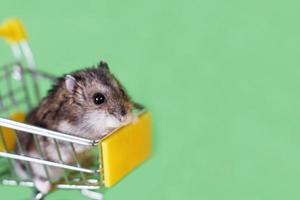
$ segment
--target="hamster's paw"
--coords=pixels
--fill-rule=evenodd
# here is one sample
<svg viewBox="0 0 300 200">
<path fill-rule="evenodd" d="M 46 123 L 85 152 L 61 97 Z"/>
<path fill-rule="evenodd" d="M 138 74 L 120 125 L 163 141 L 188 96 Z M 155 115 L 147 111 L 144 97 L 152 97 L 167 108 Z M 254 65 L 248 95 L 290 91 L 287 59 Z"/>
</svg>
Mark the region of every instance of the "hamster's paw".
<svg viewBox="0 0 300 200">
<path fill-rule="evenodd" d="M 48 192 L 51 190 L 51 186 L 52 186 L 50 182 L 42 178 L 34 178 L 34 183 L 38 191 L 39 191 L 44 194 L 50 193 Z"/>
<path fill-rule="evenodd" d="M 136 124 L 138 121 L 138 114 L 137 113 L 133 113 L 130 118 L 129 120 L 129 124 L 130 123 Z"/>
</svg>

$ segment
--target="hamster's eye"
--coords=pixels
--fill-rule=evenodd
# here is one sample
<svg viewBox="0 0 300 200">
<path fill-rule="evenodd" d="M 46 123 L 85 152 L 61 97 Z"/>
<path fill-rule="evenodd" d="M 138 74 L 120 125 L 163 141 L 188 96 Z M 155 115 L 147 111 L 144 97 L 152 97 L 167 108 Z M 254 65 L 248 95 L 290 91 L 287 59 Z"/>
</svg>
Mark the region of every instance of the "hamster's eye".
<svg viewBox="0 0 300 200">
<path fill-rule="evenodd" d="M 95 93 L 97 94 L 94 94 L 93 98 L 94 104 L 99 105 L 105 102 L 105 100 L 106 100 L 104 95 L 100 93 Z"/>
</svg>

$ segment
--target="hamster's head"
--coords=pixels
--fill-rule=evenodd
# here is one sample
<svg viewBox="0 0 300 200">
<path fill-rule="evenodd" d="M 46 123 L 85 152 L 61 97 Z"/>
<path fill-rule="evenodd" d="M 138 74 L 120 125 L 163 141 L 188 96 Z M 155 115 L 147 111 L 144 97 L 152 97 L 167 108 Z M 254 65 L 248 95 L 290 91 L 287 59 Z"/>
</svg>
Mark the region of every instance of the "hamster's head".
<svg viewBox="0 0 300 200">
<path fill-rule="evenodd" d="M 129 123 L 133 120 L 133 112 L 132 114 L 133 104 L 125 89 L 110 71 L 106 62 L 101 61 L 97 66 L 98 67 L 84 69 L 65 76 L 65 88 L 71 98 L 74 109 L 78 109 L 78 113 L 81 126 L 88 130 L 85 131 L 95 131 L 101 134 L 105 134 L 109 131 Z"/>
</svg>

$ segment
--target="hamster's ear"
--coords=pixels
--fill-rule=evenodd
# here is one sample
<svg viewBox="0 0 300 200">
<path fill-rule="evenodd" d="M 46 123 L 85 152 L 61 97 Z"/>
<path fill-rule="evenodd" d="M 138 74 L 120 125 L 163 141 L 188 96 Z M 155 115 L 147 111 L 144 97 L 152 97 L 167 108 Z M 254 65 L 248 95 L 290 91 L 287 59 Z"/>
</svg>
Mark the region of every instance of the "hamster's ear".
<svg viewBox="0 0 300 200">
<path fill-rule="evenodd" d="M 108 64 L 104 61 L 100 61 L 99 65 L 98 63 L 98 68 L 101 69 L 105 69 L 109 71 L 109 69 Z"/>
<path fill-rule="evenodd" d="M 76 85 L 76 80 L 73 76 L 69 75 L 66 75 L 65 78 L 65 83 L 67 90 L 71 93 L 73 93 L 75 85 Z"/>
</svg>

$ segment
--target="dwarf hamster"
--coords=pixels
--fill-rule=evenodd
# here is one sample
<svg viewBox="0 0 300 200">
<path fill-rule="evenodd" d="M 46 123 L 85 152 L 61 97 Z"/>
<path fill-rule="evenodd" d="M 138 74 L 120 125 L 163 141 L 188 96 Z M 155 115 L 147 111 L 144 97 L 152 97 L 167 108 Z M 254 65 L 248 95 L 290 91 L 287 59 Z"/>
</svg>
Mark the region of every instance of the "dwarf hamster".
<svg viewBox="0 0 300 200">
<path fill-rule="evenodd" d="M 65 133 L 90 139 L 99 139 L 108 132 L 119 127 L 131 122 L 134 118 L 132 110 L 134 105 L 124 88 L 110 71 L 106 62 L 101 61 L 96 67 L 88 68 L 71 73 L 62 77 L 58 78 L 56 83 L 37 107 L 30 112 L 25 121 L 29 124 Z M 47 175 L 42 165 L 35 164 L 31 164 L 33 179 L 38 190 L 43 193 L 47 193 L 50 189 L 51 185 L 46 179 Z M 45 159 L 51 161 L 60 162 L 60 159 L 55 149 L 55 144 L 53 140 L 42 136 L 38 136 L 42 152 L 44 152 Z M 24 154 L 32 157 L 41 158 L 41 155 L 37 152 L 32 134 L 21 133 L 17 133 L 19 140 L 22 141 L 22 150 Z M 74 162 L 73 158 L 70 151 L 70 145 L 63 142 L 59 142 L 59 146 L 62 158 L 65 163 L 70 163 Z M 61 172 L 58 168 L 48 167 L 51 179 L 60 178 Z M 17 167 L 18 174 L 22 177 L 28 177 L 23 166 L 21 162 L 17 162 Z M 82 145 L 75 145 L 75 149 L 79 153 L 86 150 Z"/>
</svg>

